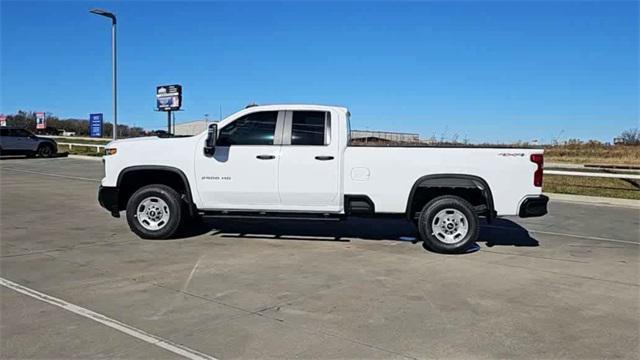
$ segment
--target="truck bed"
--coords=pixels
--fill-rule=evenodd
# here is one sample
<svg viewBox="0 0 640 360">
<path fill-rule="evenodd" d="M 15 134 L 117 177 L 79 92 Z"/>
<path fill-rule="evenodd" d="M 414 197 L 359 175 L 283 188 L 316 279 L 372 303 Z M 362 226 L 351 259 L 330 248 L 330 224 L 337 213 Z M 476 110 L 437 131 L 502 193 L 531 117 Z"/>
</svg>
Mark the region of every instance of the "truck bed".
<svg viewBox="0 0 640 360">
<path fill-rule="evenodd" d="M 349 146 L 345 149 L 344 166 L 344 194 L 368 194 L 375 205 L 376 212 L 393 213 L 405 211 L 409 194 L 413 185 L 421 178 L 425 176 L 441 174 L 459 174 L 475 176 L 484 180 L 492 190 L 495 209 L 498 215 L 517 215 L 520 204 L 525 197 L 538 195 L 542 192 L 540 187 L 535 187 L 533 183 L 533 175 L 538 166 L 530 160 L 530 154 L 543 154 L 543 149 L 504 147 L 491 148 L 468 146 L 463 147 L 433 146 L 359 146 Z"/>
</svg>

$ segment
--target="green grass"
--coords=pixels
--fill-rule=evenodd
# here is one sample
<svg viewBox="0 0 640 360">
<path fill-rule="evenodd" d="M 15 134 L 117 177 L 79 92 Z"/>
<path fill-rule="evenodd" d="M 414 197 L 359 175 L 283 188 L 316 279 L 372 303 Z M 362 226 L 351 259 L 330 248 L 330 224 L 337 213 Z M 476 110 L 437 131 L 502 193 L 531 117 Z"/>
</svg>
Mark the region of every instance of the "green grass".
<svg viewBox="0 0 640 360">
<path fill-rule="evenodd" d="M 608 178 L 584 177 L 553 175 L 544 175 L 543 191 L 545 192 L 605 197 L 632 199 L 640 200 L 640 190 L 636 187 L 628 182 L 621 179 Z"/>
</svg>

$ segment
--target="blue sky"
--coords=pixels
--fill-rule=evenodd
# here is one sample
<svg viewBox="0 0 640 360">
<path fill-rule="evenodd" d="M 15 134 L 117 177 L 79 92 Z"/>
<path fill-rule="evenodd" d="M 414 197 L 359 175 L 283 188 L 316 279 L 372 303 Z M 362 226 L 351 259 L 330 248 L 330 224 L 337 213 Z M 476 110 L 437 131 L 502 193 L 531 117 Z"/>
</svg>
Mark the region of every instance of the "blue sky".
<svg viewBox="0 0 640 360">
<path fill-rule="evenodd" d="M 51 2 L 1 1 L 1 113 L 9 114 L 19 109 L 49 111 L 60 117 L 87 118 L 90 112 L 104 112 L 106 121 L 111 119 L 110 30 L 109 20 L 87 13 L 91 7 L 102 7 L 118 14 L 119 122 L 151 129 L 164 127 L 166 114 L 154 112 L 156 85 L 178 83 L 184 88 L 184 111 L 177 113 L 177 121 L 195 120 L 207 113 L 217 119 L 220 105 L 225 116 L 250 103 L 317 103 L 346 105 L 352 110 L 352 128 L 419 132 L 424 138 L 457 135 L 475 142 L 565 138 L 593 138 L 608 141 L 625 129 L 639 126 L 639 35 L 638 2 L 317 2 Z"/>
</svg>

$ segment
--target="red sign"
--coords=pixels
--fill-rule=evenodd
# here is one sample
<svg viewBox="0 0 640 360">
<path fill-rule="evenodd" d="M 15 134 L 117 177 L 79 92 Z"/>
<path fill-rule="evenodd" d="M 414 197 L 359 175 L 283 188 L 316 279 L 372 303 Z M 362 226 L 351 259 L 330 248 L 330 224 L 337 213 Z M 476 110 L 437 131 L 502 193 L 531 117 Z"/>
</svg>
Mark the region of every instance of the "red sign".
<svg viewBox="0 0 640 360">
<path fill-rule="evenodd" d="M 0 126 L 5 127 L 7 126 L 6 120 L 6 116 L 2 115 L 0 115 Z"/>
<path fill-rule="evenodd" d="M 36 129 L 46 129 L 46 125 L 45 114 L 44 112 L 37 112 L 36 115 Z"/>
</svg>

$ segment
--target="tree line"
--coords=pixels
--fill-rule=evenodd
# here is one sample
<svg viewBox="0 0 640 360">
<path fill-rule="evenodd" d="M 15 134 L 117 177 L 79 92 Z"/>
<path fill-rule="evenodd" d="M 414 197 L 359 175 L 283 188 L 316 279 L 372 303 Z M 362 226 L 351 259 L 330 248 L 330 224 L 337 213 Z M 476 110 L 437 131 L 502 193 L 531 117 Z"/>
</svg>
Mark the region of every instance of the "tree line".
<svg viewBox="0 0 640 360">
<path fill-rule="evenodd" d="M 36 112 L 30 111 L 24 111 L 20 110 L 15 114 L 6 116 L 7 126 L 12 127 L 18 127 L 27 129 L 37 134 L 56 135 L 63 130 L 70 132 L 75 132 L 76 136 L 89 136 L 89 123 L 88 119 L 75 119 L 71 118 L 65 119 L 61 119 L 49 113 L 45 113 L 45 118 L 47 129 L 36 129 Z M 149 135 L 142 127 L 129 127 L 128 125 L 118 124 L 117 128 L 118 132 L 118 137 L 132 137 Z M 113 129 L 113 124 L 108 122 L 103 122 L 103 137 L 112 137 Z"/>
</svg>

